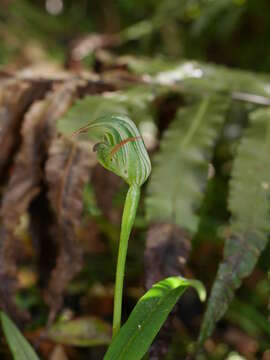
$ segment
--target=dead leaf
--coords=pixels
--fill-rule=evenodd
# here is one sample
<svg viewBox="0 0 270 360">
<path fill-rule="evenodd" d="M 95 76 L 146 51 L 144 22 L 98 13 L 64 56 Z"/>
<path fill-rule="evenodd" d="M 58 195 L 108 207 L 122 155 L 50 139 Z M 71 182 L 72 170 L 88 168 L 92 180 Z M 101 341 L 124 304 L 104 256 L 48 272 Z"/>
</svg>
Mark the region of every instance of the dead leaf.
<svg viewBox="0 0 270 360">
<path fill-rule="evenodd" d="M 31 84 L 25 81 L 17 81 L 16 79 L 2 81 L 0 88 L 0 144 L 1 148 L 0 157 L 0 174 L 2 178 L 3 172 L 11 161 L 11 155 L 15 147 L 19 144 L 20 138 L 19 132 L 24 114 L 33 101 L 43 96 L 47 89 L 47 85 L 36 82 Z"/>
<path fill-rule="evenodd" d="M 16 257 L 19 253 L 18 249 L 15 245 L 18 241 L 15 230 L 20 221 L 21 216 L 27 212 L 32 201 L 40 192 L 43 185 L 42 180 L 44 162 L 46 158 L 47 151 L 52 135 L 55 131 L 54 127 L 56 119 L 62 115 L 70 105 L 75 95 L 76 88 L 74 84 L 66 84 L 60 87 L 54 92 L 50 92 L 47 96 L 45 100 L 35 102 L 25 115 L 22 130 L 22 142 L 15 160 L 12 173 L 4 192 L 0 211 L 2 219 L 1 234 L 0 265 L 0 297 L 3 307 L 8 313 L 12 313 L 15 320 L 21 317 L 18 313 L 14 304 L 11 300 L 16 290 Z"/>
<path fill-rule="evenodd" d="M 83 193 L 84 185 L 89 181 L 91 169 L 96 162 L 96 158 L 90 150 L 88 143 L 80 143 L 62 138 L 55 138 L 49 150 L 49 156 L 46 165 L 46 177 L 49 189 L 49 197 L 54 211 L 57 218 L 57 237 L 59 245 L 59 253 L 55 269 L 53 271 L 48 290 L 48 301 L 51 308 L 50 318 L 50 322 L 53 320 L 62 303 L 63 294 L 68 283 L 81 268 L 82 264 L 82 248 L 78 242 L 77 235 L 81 226 L 83 211 Z"/>
<path fill-rule="evenodd" d="M 59 345 L 57 345 L 53 350 L 50 356 L 50 359 L 48 360 L 68 360 L 68 358 L 66 354 L 63 346 Z"/>
<path fill-rule="evenodd" d="M 94 53 L 98 50 L 104 48 L 113 47 L 117 46 L 120 42 L 120 37 L 116 35 L 101 34 L 97 34 L 91 33 L 93 34 L 79 37 L 71 42 L 68 57 L 68 65 L 67 63 L 68 68 L 74 71 L 82 70 L 83 68 L 82 60 L 86 57 Z"/>
<path fill-rule="evenodd" d="M 144 256 L 145 272 L 145 283 L 147 290 L 155 283 L 169 276 L 180 275 L 184 276 L 186 272 L 186 264 L 191 247 L 191 243 L 190 238 L 187 233 L 176 225 L 164 223 L 158 223 L 151 226 L 147 234 L 146 247 Z"/>
<path fill-rule="evenodd" d="M 49 279 L 52 269 L 54 268 L 57 255 L 57 239 L 55 229 L 56 220 L 47 195 L 47 189 L 43 186 L 39 194 L 31 202 L 29 208 L 30 222 L 28 230 L 35 250 L 36 264 L 37 264 L 39 280 L 38 285 L 46 289 L 48 286 Z"/>
</svg>

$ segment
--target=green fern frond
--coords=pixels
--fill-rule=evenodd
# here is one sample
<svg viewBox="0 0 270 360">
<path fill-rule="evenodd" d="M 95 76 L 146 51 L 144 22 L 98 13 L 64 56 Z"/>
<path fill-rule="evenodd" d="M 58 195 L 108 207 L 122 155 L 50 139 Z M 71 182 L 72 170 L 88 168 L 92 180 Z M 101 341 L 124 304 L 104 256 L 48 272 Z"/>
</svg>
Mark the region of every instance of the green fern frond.
<svg viewBox="0 0 270 360">
<path fill-rule="evenodd" d="M 230 69 L 224 66 L 217 66 L 213 64 L 207 64 L 195 61 L 185 61 L 187 62 L 182 62 L 177 65 L 173 64 L 168 69 L 156 74 L 156 76 L 152 79 L 159 84 L 168 85 L 177 85 L 180 91 L 185 93 L 198 94 L 204 93 L 214 94 L 218 92 L 220 95 L 228 93 L 232 95 L 236 92 L 243 92 L 247 94 L 258 96 L 270 97 L 269 84 L 269 79 L 267 75 L 261 76 L 254 73 L 237 69 Z"/>
<path fill-rule="evenodd" d="M 224 253 L 224 259 L 220 266 L 215 280 L 202 326 L 199 339 L 199 343 L 203 343 L 206 338 L 211 335 L 216 323 L 225 313 L 236 289 L 240 286 L 241 280 L 249 275 L 252 271 L 262 251 L 265 247 L 267 243 L 270 226 L 269 218 L 270 210 L 270 155 L 270 108 L 256 110 L 251 116 L 249 128 L 246 130 L 239 146 L 237 155 L 234 162 L 230 184 L 229 205 L 229 210 L 231 211 L 230 236 L 226 241 Z"/>
<path fill-rule="evenodd" d="M 129 115 L 137 125 L 141 121 L 152 121 L 154 111 L 151 106 L 156 96 L 166 93 L 168 89 L 158 87 L 138 85 L 126 90 L 99 95 L 88 96 L 77 101 L 63 118 L 59 119 L 57 126 L 59 131 L 64 134 L 69 135 L 80 128 L 88 124 L 93 120 L 106 115 L 116 114 L 119 115 Z"/>
<path fill-rule="evenodd" d="M 212 156 L 214 145 L 225 118 L 225 114 L 228 107 L 228 101 L 224 98 L 214 96 L 210 97 L 207 96 L 197 103 L 188 107 L 179 110 L 175 119 L 165 134 L 161 142 L 161 148 L 158 154 L 154 158 L 154 165 L 151 178 L 148 189 L 148 194 L 146 201 L 148 219 L 151 221 L 169 221 L 177 224 L 191 232 L 196 232 L 199 220 L 197 213 L 203 197 L 203 190 L 207 180 L 208 170 L 208 163 Z"/>
<path fill-rule="evenodd" d="M 231 69 L 224 66 L 217 65 L 195 61 L 180 61 L 182 62 L 169 61 L 162 58 L 151 59 L 146 57 L 139 58 L 137 57 L 129 59 L 128 67 L 136 74 L 151 76 L 152 82 L 158 87 L 161 85 L 174 86 L 174 90 L 179 91 L 185 94 L 215 94 L 217 93 L 221 95 L 228 94 L 233 95 L 234 92 L 242 92 L 249 95 L 254 95 L 254 102 L 259 101 L 257 97 L 264 96 L 270 102 L 269 74 L 258 74 L 248 71 L 236 69 Z M 241 99 L 247 102 L 251 100 L 251 96 Z"/>
</svg>

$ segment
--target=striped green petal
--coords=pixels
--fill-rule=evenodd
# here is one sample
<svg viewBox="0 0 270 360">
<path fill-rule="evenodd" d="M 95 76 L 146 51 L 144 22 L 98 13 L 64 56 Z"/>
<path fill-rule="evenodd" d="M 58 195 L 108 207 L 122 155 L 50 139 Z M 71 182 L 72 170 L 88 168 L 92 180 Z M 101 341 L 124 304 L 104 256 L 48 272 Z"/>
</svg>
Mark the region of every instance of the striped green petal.
<svg viewBox="0 0 270 360">
<path fill-rule="evenodd" d="M 121 177 L 130 185 L 134 185 L 141 186 L 147 179 L 151 171 L 151 163 L 142 137 L 133 121 L 126 116 L 120 115 L 113 115 L 99 118 L 91 123 L 88 128 L 99 128 L 103 135 L 103 139 L 100 143 L 96 144 L 94 148 L 97 152 L 99 162 L 106 168 Z"/>
</svg>

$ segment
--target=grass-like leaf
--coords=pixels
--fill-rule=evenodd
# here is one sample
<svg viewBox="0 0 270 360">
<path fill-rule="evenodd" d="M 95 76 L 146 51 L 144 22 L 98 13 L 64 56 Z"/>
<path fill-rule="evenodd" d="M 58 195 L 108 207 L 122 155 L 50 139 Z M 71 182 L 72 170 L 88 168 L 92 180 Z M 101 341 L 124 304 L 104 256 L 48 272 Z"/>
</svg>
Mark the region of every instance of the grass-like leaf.
<svg viewBox="0 0 270 360">
<path fill-rule="evenodd" d="M 154 157 L 152 175 L 148 189 L 148 195 L 146 201 L 148 219 L 152 221 L 167 221 L 175 223 L 192 232 L 197 230 L 199 219 L 197 212 L 201 204 L 203 197 L 203 191 L 207 180 L 208 168 L 208 163 L 212 156 L 214 145 L 225 118 L 225 114 L 228 107 L 228 102 L 226 98 L 212 97 L 207 96 L 197 103 L 188 107 L 179 110 L 174 121 L 166 132 L 161 142 L 161 148 L 158 154 Z"/>
<path fill-rule="evenodd" d="M 17 327 L 12 321 L 5 313 L 1 312 L 0 315 L 3 330 L 8 343 L 10 349 L 13 355 L 14 360 L 39 360 L 39 358 L 27 340 L 23 336 Z"/>
<path fill-rule="evenodd" d="M 219 268 L 216 279 L 214 283 L 201 330 L 199 341 L 201 344 L 211 334 L 216 323 L 225 313 L 236 289 L 240 286 L 241 280 L 251 273 L 262 251 L 265 247 L 267 243 L 270 226 L 269 218 L 270 210 L 270 203 L 269 199 L 270 187 L 270 108 L 258 110 L 251 115 L 250 126 L 245 132 L 239 146 L 237 155 L 235 159 L 232 174 L 232 178 L 230 183 L 229 206 L 232 216 L 231 215 L 230 236 L 226 241 L 224 253 L 224 259 Z"/>
<path fill-rule="evenodd" d="M 104 360 L 139 360 L 143 357 L 171 310 L 185 290 L 190 286 L 196 289 L 202 301 L 204 300 L 206 295 L 204 287 L 199 281 L 193 280 L 189 280 L 179 277 L 170 277 L 154 285 L 138 302 L 127 321 L 121 329 L 117 336 L 113 339 L 112 343 L 105 355 Z"/>
</svg>

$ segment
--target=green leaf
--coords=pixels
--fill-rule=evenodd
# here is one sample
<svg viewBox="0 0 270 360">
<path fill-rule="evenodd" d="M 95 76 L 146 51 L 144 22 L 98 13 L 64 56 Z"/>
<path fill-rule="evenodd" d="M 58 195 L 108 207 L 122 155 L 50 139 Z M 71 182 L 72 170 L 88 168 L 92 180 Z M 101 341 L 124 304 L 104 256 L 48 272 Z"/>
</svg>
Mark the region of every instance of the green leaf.
<svg viewBox="0 0 270 360">
<path fill-rule="evenodd" d="M 179 82 L 179 85 L 184 87 L 185 91 L 189 91 L 198 93 L 209 92 L 213 93 L 220 92 L 220 94 L 225 93 L 231 94 L 235 92 L 241 92 L 269 97 L 270 95 L 269 86 L 269 82 L 265 80 L 260 76 L 255 73 L 241 70 L 234 70 L 221 66 L 216 66 L 212 64 L 206 64 L 193 62 L 193 68 L 187 76 L 183 80 Z"/>
<path fill-rule="evenodd" d="M 59 131 L 65 135 L 69 135 L 80 128 L 85 126 L 94 120 L 103 116 L 115 114 L 120 115 L 127 115 L 131 117 L 137 125 L 141 121 L 153 121 L 153 113 L 152 104 L 156 96 L 162 93 L 162 91 L 169 91 L 158 87 L 149 86 L 149 85 L 147 86 L 135 86 L 130 89 L 112 93 L 100 95 L 88 96 L 80 100 L 77 100 L 72 107 L 63 118 L 59 119 L 57 126 Z"/>
<path fill-rule="evenodd" d="M 104 360 L 138 360 L 142 358 L 150 346 L 154 338 L 165 321 L 169 313 L 187 287 L 191 286 L 196 289 L 202 301 L 205 299 L 206 295 L 204 287 L 199 281 L 193 280 L 189 280 L 179 277 L 170 277 L 156 284 L 139 300 L 127 321 L 120 330 L 118 334 L 113 340 L 111 345 L 105 355 Z"/>
<path fill-rule="evenodd" d="M 91 346 L 108 345 L 111 341 L 111 326 L 105 322 L 97 318 L 91 317 L 85 318 L 80 318 L 68 321 L 62 321 L 53 325 L 48 329 L 47 336 L 49 339 L 62 344 L 85 347 Z"/>
<path fill-rule="evenodd" d="M 228 101 L 222 97 L 204 97 L 201 101 L 178 111 L 174 121 L 166 132 L 161 142 L 159 153 L 154 157 L 152 174 L 148 188 L 148 192 L 146 200 L 147 216 L 150 221 L 167 221 L 175 223 L 187 229 L 191 232 L 196 232 L 199 220 L 197 213 L 203 198 L 203 191 L 207 181 L 208 171 L 208 163 L 212 156 L 214 145 L 220 130 L 225 120 L 225 114 L 228 107 Z"/>
<path fill-rule="evenodd" d="M 196 94 L 199 96 L 206 93 L 214 95 L 218 93 L 220 95 L 231 94 L 235 97 L 237 92 L 245 93 L 241 95 L 247 95 L 241 99 L 248 102 L 251 101 L 259 102 L 264 100 L 260 96 L 266 97 L 265 101 L 270 101 L 269 78 L 269 74 L 257 74 L 252 72 L 236 69 L 231 69 L 224 66 L 219 66 L 212 64 L 195 61 L 189 61 L 173 62 L 166 59 L 158 58 L 152 59 L 144 57 L 139 57 L 129 59 L 128 65 L 130 70 L 140 75 L 150 75 L 152 81 L 149 83 L 154 83 L 157 88 L 161 86 L 173 86 L 174 91 L 179 91 L 185 95 L 190 94 Z"/>
<path fill-rule="evenodd" d="M 137 56 L 129 56 L 128 59 L 127 65 L 128 69 L 137 75 L 143 75 L 148 74 L 146 75 L 154 76 L 160 73 L 164 72 L 169 71 L 175 68 L 179 65 L 179 62 L 173 62 L 171 61 L 166 58 L 155 56 L 157 57 L 151 58 L 151 59 L 147 57 Z"/>
<path fill-rule="evenodd" d="M 229 210 L 231 211 L 230 236 L 226 241 L 224 253 L 224 259 L 219 268 L 216 279 L 213 286 L 207 309 L 201 329 L 199 340 L 200 344 L 211 334 L 217 321 L 222 318 L 227 309 L 229 304 L 233 298 L 234 292 L 241 284 L 241 280 L 249 275 L 252 271 L 260 255 L 267 243 L 270 226 L 269 218 L 270 210 L 270 155 L 270 108 L 256 110 L 251 116 L 249 128 L 246 130 L 239 146 L 237 155 L 234 162 L 230 184 L 229 203 Z"/>
<path fill-rule="evenodd" d="M 2 327 L 10 349 L 13 355 L 14 360 L 40 360 L 34 350 L 29 343 L 23 336 L 17 327 L 9 318 L 5 313 L 1 312 L 0 315 L 1 319 Z"/>
</svg>

